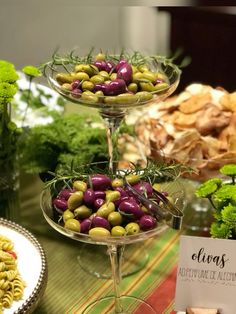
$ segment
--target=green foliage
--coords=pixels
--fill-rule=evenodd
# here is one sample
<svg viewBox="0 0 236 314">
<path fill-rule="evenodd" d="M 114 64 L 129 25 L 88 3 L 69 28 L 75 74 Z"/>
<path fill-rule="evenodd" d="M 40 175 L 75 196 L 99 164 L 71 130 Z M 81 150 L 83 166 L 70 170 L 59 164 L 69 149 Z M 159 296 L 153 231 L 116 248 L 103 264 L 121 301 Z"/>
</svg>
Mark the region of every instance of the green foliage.
<svg viewBox="0 0 236 314">
<path fill-rule="evenodd" d="M 101 160 L 107 160 L 107 155 L 106 134 L 104 129 L 96 128 L 91 127 L 88 116 L 81 116 L 74 114 L 72 115 L 60 116 L 51 123 L 44 126 L 37 126 L 30 129 L 22 144 L 22 150 L 21 163 L 23 168 L 30 173 L 37 173 L 51 171 L 59 171 L 68 167 L 84 164 L 89 162 L 93 162 Z"/>
<path fill-rule="evenodd" d="M 218 178 L 211 179 L 201 184 L 198 188 L 195 193 L 199 197 L 208 198 L 215 210 L 214 215 L 215 221 L 212 223 L 210 231 L 211 236 L 215 238 L 231 238 L 236 239 L 236 186 L 234 178 L 235 175 L 236 165 L 232 164 L 223 166 L 220 170 L 220 173 L 227 175 L 232 179 L 223 181 L 222 179 Z"/>
<path fill-rule="evenodd" d="M 232 233 L 231 229 L 227 224 L 218 222 L 213 222 L 210 229 L 210 233 L 213 238 L 222 238 L 227 239 L 232 237 Z"/>
</svg>

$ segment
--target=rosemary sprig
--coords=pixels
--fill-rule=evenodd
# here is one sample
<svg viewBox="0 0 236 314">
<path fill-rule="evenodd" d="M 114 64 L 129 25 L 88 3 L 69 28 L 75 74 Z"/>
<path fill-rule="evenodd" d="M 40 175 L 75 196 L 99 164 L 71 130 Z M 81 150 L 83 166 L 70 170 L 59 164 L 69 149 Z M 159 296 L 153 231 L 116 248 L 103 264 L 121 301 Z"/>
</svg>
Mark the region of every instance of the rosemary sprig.
<svg viewBox="0 0 236 314">
<path fill-rule="evenodd" d="M 57 66 L 61 66 L 68 72 L 72 71 L 74 65 L 79 64 L 92 64 L 95 56 L 94 48 L 91 48 L 89 52 L 85 56 L 81 57 L 77 54 L 75 54 L 76 49 L 75 49 L 68 53 L 64 55 L 60 55 L 57 49 L 53 54 L 51 60 L 47 61 L 47 62 L 40 65 L 39 68 L 45 76 L 48 69 L 54 72 L 57 72 Z M 173 64 L 174 58 L 167 58 L 166 56 L 156 55 L 152 55 L 146 56 L 137 51 L 133 51 L 131 54 L 123 50 L 118 54 L 109 54 L 107 51 L 105 54 L 107 61 L 112 61 L 115 63 L 122 59 L 126 59 L 130 63 L 135 66 L 139 66 L 154 60 L 158 64 L 170 65 L 170 66 L 174 67 L 176 72 L 181 72 L 178 66 Z"/>
<path fill-rule="evenodd" d="M 94 174 L 104 174 L 112 178 L 119 177 L 123 177 L 132 174 L 139 174 L 142 180 L 149 181 L 151 184 L 164 182 L 173 181 L 180 177 L 183 173 L 190 172 L 192 169 L 188 167 L 181 164 L 176 163 L 172 163 L 168 164 L 163 162 L 157 162 L 152 160 L 148 160 L 145 168 L 139 165 L 131 163 L 129 168 L 118 168 L 117 172 L 114 174 L 108 166 L 107 162 L 105 167 L 103 162 L 99 162 L 94 164 L 90 164 L 74 169 L 72 164 L 66 173 L 57 173 L 47 172 L 54 178 L 45 183 L 45 188 L 52 188 L 53 190 L 57 190 L 66 187 L 72 187 L 73 181 L 78 180 L 88 181 L 90 176 Z"/>
</svg>

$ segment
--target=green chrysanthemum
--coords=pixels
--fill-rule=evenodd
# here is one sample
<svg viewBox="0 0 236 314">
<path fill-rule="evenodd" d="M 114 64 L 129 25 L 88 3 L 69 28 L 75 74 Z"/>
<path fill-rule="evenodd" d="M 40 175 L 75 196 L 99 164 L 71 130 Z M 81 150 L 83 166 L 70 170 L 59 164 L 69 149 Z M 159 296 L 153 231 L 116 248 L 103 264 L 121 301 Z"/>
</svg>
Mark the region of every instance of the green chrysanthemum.
<svg viewBox="0 0 236 314">
<path fill-rule="evenodd" d="M 22 69 L 23 73 L 31 77 L 38 77 L 42 75 L 41 71 L 36 67 L 29 65 L 27 66 L 26 66 Z"/>
<path fill-rule="evenodd" d="M 7 69 L 9 68 L 2 68 L 4 69 L 0 69 L 0 82 L 15 83 L 19 78 L 19 77 L 15 70 L 11 68 Z"/>
<path fill-rule="evenodd" d="M 230 204 L 224 208 L 221 213 L 222 214 L 222 218 L 223 222 L 227 224 L 231 227 L 235 227 L 236 225 L 236 206 L 235 206 L 231 204 Z"/>
<path fill-rule="evenodd" d="M 231 176 L 235 176 L 236 174 L 236 164 L 226 164 L 228 165 L 224 165 L 220 170 L 221 173 L 227 175 Z"/>
<path fill-rule="evenodd" d="M 17 88 L 13 85 L 6 82 L 0 82 L 0 98 L 3 102 L 7 102 L 12 99 L 15 94 L 16 94 L 17 90 Z"/>
<path fill-rule="evenodd" d="M 196 196 L 206 198 L 210 197 L 213 193 L 217 191 L 217 189 L 221 186 L 222 182 L 221 179 L 217 178 L 213 178 L 215 179 L 211 179 L 201 184 L 195 192 Z"/>
<path fill-rule="evenodd" d="M 213 222 L 210 229 L 210 233 L 213 238 L 220 238 L 227 239 L 232 237 L 232 234 L 231 229 L 227 224 L 219 222 Z"/>
<path fill-rule="evenodd" d="M 0 70 L 8 68 L 9 69 L 15 69 L 14 65 L 11 63 L 5 60 L 0 60 Z"/>
</svg>

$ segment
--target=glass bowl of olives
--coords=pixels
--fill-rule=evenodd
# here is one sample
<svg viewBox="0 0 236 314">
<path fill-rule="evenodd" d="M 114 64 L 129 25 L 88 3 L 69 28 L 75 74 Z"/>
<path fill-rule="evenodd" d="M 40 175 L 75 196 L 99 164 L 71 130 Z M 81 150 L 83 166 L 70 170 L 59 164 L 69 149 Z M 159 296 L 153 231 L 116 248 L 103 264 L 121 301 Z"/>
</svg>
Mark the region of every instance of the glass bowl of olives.
<svg viewBox="0 0 236 314">
<path fill-rule="evenodd" d="M 142 300 L 128 296 L 121 296 L 120 290 L 122 257 L 124 252 L 125 245 L 140 242 L 159 235 L 167 229 L 169 224 L 174 229 L 180 229 L 183 216 L 182 210 L 184 202 L 184 190 L 179 181 L 170 175 L 170 168 L 166 168 L 166 172 L 152 166 L 148 170 L 131 165 L 126 168 L 119 168 L 119 162 L 115 167 L 116 173 L 110 171 L 108 163 L 101 162 L 91 165 L 84 166 L 72 174 L 58 176 L 47 183 L 41 197 L 41 207 L 46 221 L 56 230 L 62 234 L 75 240 L 90 244 L 106 246 L 111 261 L 112 277 L 114 284 L 114 296 L 96 301 L 84 310 L 83 314 L 102 307 L 112 306 L 113 313 L 133 313 L 134 309 L 140 306 L 145 307 L 145 313 L 155 313 L 154 309 Z M 176 169 L 172 172 L 177 174 Z"/>
<path fill-rule="evenodd" d="M 73 102 L 94 107 L 103 110 L 123 110 L 137 106 L 141 106 L 153 100 L 158 102 L 164 99 L 174 92 L 179 83 L 181 71 L 171 60 L 165 57 L 155 56 L 145 56 L 140 53 L 136 52 L 129 54 L 123 52 L 119 55 L 115 55 L 99 53 L 94 55 L 90 53 L 84 57 L 72 54 L 62 57 L 54 55 L 53 60 L 46 64 L 46 76 L 51 87 L 64 97 Z"/>
</svg>

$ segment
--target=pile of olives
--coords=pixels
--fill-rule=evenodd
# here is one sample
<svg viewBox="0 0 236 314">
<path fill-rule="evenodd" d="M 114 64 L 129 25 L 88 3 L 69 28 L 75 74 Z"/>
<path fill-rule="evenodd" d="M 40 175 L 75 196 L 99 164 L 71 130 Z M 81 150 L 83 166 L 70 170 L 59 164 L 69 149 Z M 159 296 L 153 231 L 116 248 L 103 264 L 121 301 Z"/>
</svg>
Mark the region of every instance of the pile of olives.
<svg viewBox="0 0 236 314">
<path fill-rule="evenodd" d="M 122 236 L 138 234 L 140 232 L 150 230 L 156 227 L 158 223 L 156 217 L 145 208 L 139 200 L 127 187 L 124 183 L 124 178 L 112 178 L 103 174 L 94 174 L 85 181 L 81 180 L 77 180 L 73 181 L 71 188 L 65 188 L 61 190 L 52 201 L 53 209 L 62 216 L 63 226 L 64 227 L 73 231 L 88 234 L 91 236 Z M 131 173 L 125 176 L 126 181 L 138 192 L 148 198 L 153 198 L 153 192 L 155 187 L 148 182 L 141 179 L 140 175 Z M 157 199 L 155 201 L 160 202 Z"/>
<path fill-rule="evenodd" d="M 64 93 L 68 93 L 75 98 L 79 98 L 86 103 L 127 104 L 132 104 L 140 102 L 146 102 L 152 99 L 154 94 L 159 91 L 165 90 L 170 86 L 168 78 L 164 72 L 160 70 L 153 71 L 147 63 L 144 63 L 140 65 L 133 65 L 128 61 L 124 59 L 117 61 L 108 58 L 100 52 L 91 63 L 80 63 L 75 65 L 72 72 L 56 73 L 56 79 Z"/>
</svg>

